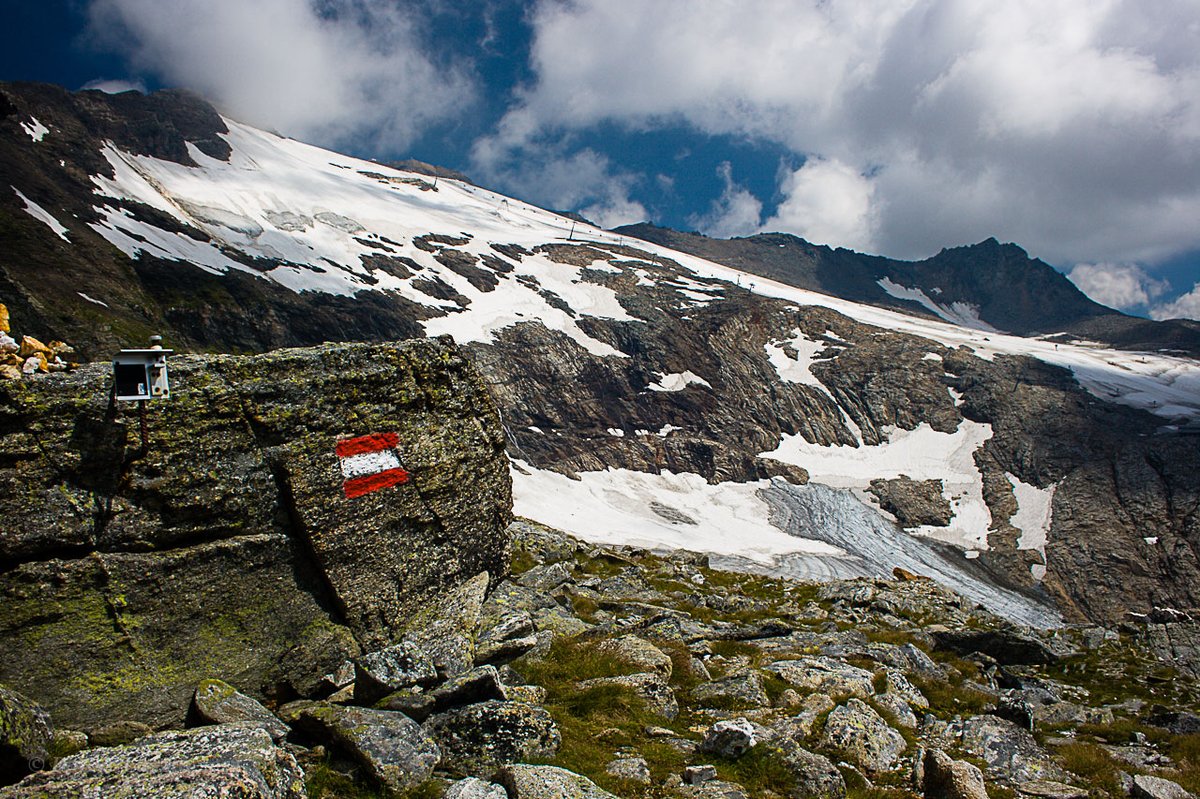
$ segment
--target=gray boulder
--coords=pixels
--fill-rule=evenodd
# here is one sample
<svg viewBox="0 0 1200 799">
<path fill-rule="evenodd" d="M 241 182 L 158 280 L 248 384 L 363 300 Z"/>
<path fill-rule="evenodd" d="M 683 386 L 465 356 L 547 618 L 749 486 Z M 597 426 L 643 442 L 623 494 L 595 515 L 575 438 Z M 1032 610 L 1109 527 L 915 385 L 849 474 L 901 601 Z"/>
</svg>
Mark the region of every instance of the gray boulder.
<svg viewBox="0 0 1200 799">
<path fill-rule="evenodd" d="M 719 721 L 709 727 L 699 747 L 699 751 L 733 759 L 739 758 L 759 743 L 755 727 L 743 717 L 737 719 Z"/>
<path fill-rule="evenodd" d="M 698 685 L 691 692 L 692 699 L 700 706 L 740 710 L 762 708 L 770 705 L 770 700 L 763 686 L 762 678 L 758 672 L 749 671 Z"/>
<path fill-rule="evenodd" d="M 503 428 L 487 389 L 472 365 L 447 340 L 424 339 L 392 344 L 338 344 L 252 356 L 176 355 L 171 359 L 172 398 L 145 406 L 149 446 L 142 452 L 136 407 L 110 403 L 112 371 L 107 361 L 36 381 L 4 381 L 0 388 L 0 428 L 0 485 L 22 489 L 0 491 L 0 515 L 5 521 L 0 560 L 15 565 L 0 574 L 0 680 L 40 704 L 61 724 L 87 732 L 113 718 L 132 718 L 157 728 L 182 725 L 198 682 L 216 676 L 261 700 L 273 691 L 308 697 L 319 691 L 322 677 L 366 649 L 378 649 L 400 638 L 409 622 L 436 598 L 485 570 L 507 569 L 511 494 Z M 348 498 L 337 452 L 340 440 L 371 434 L 395 435 L 395 453 L 410 477 L 407 482 Z"/>
<path fill-rule="evenodd" d="M 527 611 L 519 610 L 505 613 L 498 618 L 493 625 L 486 627 L 476 637 L 475 663 L 481 665 L 491 663 L 503 663 L 511 660 L 532 649 L 538 643 L 533 635 L 536 631 L 532 617 Z"/>
<path fill-rule="evenodd" d="M 265 729 L 247 724 L 226 724 L 189 730 L 158 733 L 127 746 L 93 749 L 64 758 L 52 770 L 36 773 L 12 788 L 0 789 L 2 799 L 42 799 L 46 797 L 124 799 L 203 799 L 228 796 L 243 799 L 305 799 L 304 773 L 290 753 L 276 746 Z"/>
<path fill-rule="evenodd" d="M 47 767 L 49 758 L 49 750 L 53 740 L 53 734 L 49 714 L 35 703 L 18 693 L 0 686 L 0 784 L 11 784 L 29 773 Z"/>
<path fill-rule="evenodd" d="M 989 799 L 982 773 L 976 766 L 965 761 L 953 759 L 939 749 L 927 749 L 921 762 L 923 779 L 922 789 L 925 799 Z"/>
<path fill-rule="evenodd" d="M 646 703 L 647 709 L 667 719 L 673 719 L 678 715 L 679 707 L 678 702 L 672 689 L 661 675 L 656 673 L 641 673 L 624 676 L 597 678 L 580 682 L 578 686 L 581 691 L 600 686 L 619 686 L 629 689 Z"/>
<path fill-rule="evenodd" d="M 550 714 L 540 707 L 519 702 L 488 701 L 454 709 L 431 717 L 424 724 L 425 730 L 438 742 L 442 751 L 441 768 L 456 773 L 469 774 L 482 773 L 504 764 L 553 757 L 561 743 L 561 735 Z"/>
<path fill-rule="evenodd" d="M 479 667 L 450 679 L 427 693 L 406 690 L 390 695 L 378 703 L 375 707 L 403 712 L 418 722 L 422 722 L 434 713 L 440 713 L 455 707 L 493 700 L 508 700 L 510 689 L 503 685 L 495 666 Z"/>
<path fill-rule="evenodd" d="M 973 629 L 964 628 L 934 631 L 933 637 L 937 646 L 962 655 L 981 653 L 988 655 L 1002 665 L 1032 665 L 1054 663 L 1060 658 L 1060 654 L 1030 632 L 1015 628 Z"/>
<path fill-rule="evenodd" d="M 827 718 L 821 739 L 823 745 L 840 753 L 854 763 L 871 772 L 883 772 L 894 768 L 907 745 L 902 735 L 887 724 L 870 706 L 857 699 L 850 699 L 846 703 L 835 708 Z"/>
<path fill-rule="evenodd" d="M 357 707 L 345 707 L 322 702 L 301 701 L 288 704 L 279 710 L 281 717 L 295 728 L 304 731 L 336 749 L 344 751 L 361 764 L 372 779 L 387 790 L 402 792 L 422 782 L 431 775 L 442 754 L 435 740 L 417 723 L 401 713 Z"/>
<path fill-rule="evenodd" d="M 794 799 L 844 799 L 847 790 L 844 778 L 833 762 L 823 755 L 809 751 L 790 738 L 783 737 L 770 742 L 769 746 L 777 752 L 787 766 L 796 782 L 796 788 L 792 795 Z"/>
<path fill-rule="evenodd" d="M 1054 762 L 1028 731 L 1005 719 L 990 715 L 981 715 L 966 720 L 959 726 L 962 748 L 970 754 L 983 759 L 987 765 L 988 772 L 1013 782 L 1044 780 L 1062 781 L 1068 778 L 1067 773 Z"/>
<path fill-rule="evenodd" d="M 668 655 L 648 641 L 633 635 L 626 635 L 618 638 L 606 640 L 599 645 L 599 651 L 612 656 L 644 672 L 658 673 L 668 680 L 671 676 L 673 669 L 672 660 Z"/>
<path fill-rule="evenodd" d="M 1112 710 L 1107 708 L 1094 708 L 1067 701 L 1033 707 L 1033 718 L 1038 724 L 1059 725 L 1069 725 L 1094 724 L 1105 725 L 1112 724 L 1115 718 Z"/>
<path fill-rule="evenodd" d="M 829 657 L 813 656 L 771 663 L 764 668 L 777 675 L 790 685 L 803 693 L 817 692 L 832 696 L 853 696 L 865 699 L 874 694 L 874 676 L 871 672 Z"/>
<path fill-rule="evenodd" d="M 1131 795 L 1134 799 L 1195 799 L 1193 795 L 1177 783 L 1164 778 L 1147 775 L 1135 775 L 1132 782 Z"/>
<path fill-rule="evenodd" d="M 215 724 L 249 722 L 266 730 L 277 743 L 288 735 L 289 728 L 259 702 L 239 692 L 234 688 L 221 680 L 205 680 L 197 687 L 193 701 L 193 707 L 198 718 L 208 724 Z"/>
<path fill-rule="evenodd" d="M 620 799 L 614 795 L 600 788 L 587 778 L 573 772 L 558 767 L 520 764 L 509 764 L 499 770 L 498 779 L 507 791 L 509 799 Z"/>
<path fill-rule="evenodd" d="M 423 648 L 411 642 L 404 641 L 381 650 L 369 653 L 355 660 L 355 674 L 354 693 L 356 701 L 371 704 L 391 693 L 415 686 L 427 686 L 437 682 L 438 674 L 433 661 Z"/>
</svg>

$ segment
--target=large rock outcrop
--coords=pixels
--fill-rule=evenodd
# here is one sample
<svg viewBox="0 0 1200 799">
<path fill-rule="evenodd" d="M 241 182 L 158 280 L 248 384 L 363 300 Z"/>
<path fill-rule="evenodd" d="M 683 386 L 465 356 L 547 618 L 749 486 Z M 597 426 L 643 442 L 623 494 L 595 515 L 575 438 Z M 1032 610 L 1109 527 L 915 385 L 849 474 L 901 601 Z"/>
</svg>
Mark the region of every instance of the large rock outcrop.
<svg viewBox="0 0 1200 799">
<path fill-rule="evenodd" d="M 392 345 L 334 345 L 255 356 L 179 356 L 171 359 L 172 397 L 143 407 L 111 401 L 109 368 L 101 364 L 32 381 L 0 384 L 0 629 L 0 680 L 47 706 L 58 725 L 90 727 L 120 717 L 164 727 L 181 723 L 193 689 L 202 678 L 218 677 L 260 696 L 282 699 L 308 694 L 347 657 L 399 639 L 409 619 L 439 595 L 482 572 L 506 570 L 511 492 L 499 415 L 477 373 L 447 340 L 424 340 Z M 337 442 L 370 434 L 395 434 L 393 455 L 410 475 L 409 481 L 352 498 L 346 496 Z"/>
</svg>

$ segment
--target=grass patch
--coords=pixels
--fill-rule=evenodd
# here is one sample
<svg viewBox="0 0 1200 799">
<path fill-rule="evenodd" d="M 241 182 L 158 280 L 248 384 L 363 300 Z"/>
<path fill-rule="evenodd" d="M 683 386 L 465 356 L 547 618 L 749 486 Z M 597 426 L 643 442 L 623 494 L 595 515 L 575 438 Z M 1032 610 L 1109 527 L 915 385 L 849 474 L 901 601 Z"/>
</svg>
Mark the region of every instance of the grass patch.
<svg viewBox="0 0 1200 799">
<path fill-rule="evenodd" d="M 994 697 L 967 684 L 961 675 L 955 677 L 951 675 L 953 679 L 945 681 L 915 676 L 911 680 L 930 703 L 930 711 L 940 718 L 963 714 L 976 715 L 986 712 L 994 706 Z"/>
<path fill-rule="evenodd" d="M 796 779 L 791 769 L 780 754 L 769 746 L 761 745 L 752 748 L 741 757 L 735 760 L 714 758 L 712 762 L 716 768 L 721 779 L 737 783 L 743 786 L 749 796 L 760 796 L 769 791 L 785 796 L 792 794 L 796 788 Z"/>
<path fill-rule="evenodd" d="M 1169 778 L 1177 782 L 1194 795 L 1200 794 L 1200 734 L 1174 736 L 1168 747 L 1169 754 L 1176 762 L 1176 768 L 1168 774 Z"/>
<path fill-rule="evenodd" d="M 1124 767 L 1101 747 L 1093 743 L 1076 742 L 1062 746 L 1056 752 L 1064 768 L 1077 775 L 1091 786 L 1100 788 L 1113 795 L 1121 795 L 1123 791 L 1119 772 Z"/>
<path fill-rule="evenodd" d="M 305 784 L 307 796 L 311 799 L 383 799 L 384 794 L 376 789 L 364 786 L 345 774 L 333 768 L 327 761 L 305 767 Z"/>
</svg>

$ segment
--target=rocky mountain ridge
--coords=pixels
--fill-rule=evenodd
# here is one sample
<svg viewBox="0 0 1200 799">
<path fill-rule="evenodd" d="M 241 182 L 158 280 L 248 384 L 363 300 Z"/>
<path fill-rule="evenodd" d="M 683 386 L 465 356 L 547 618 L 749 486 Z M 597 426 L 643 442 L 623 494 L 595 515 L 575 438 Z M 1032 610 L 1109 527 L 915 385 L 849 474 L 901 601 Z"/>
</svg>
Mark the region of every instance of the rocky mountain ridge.
<svg viewBox="0 0 1200 799">
<path fill-rule="evenodd" d="M 1083 338 L 1130 350 L 1176 350 L 1200 357 L 1200 324 L 1192 320 L 1153 321 L 1130 316 L 1092 301 L 1056 270 L 1013 244 L 1002 244 L 992 238 L 974 245 L 944 249 L 930 258 L 911 262 L 857 253 L 850 250 L 812 244 L 794 235 L 778 233 L 760 234 L 744 238 L 717 239 L 642 223 L 616 228 L 616 232 L 716 261 L 749 273 L 839 297 L 990 330 L 1011 332 L 1022 336 L 1057 335 L 1064 339 Z"/>
<path fill-rule="evenodd" d="M 600 540 L 709 551 L 733 567 L 806 577 L 888 576 L 894 566 L 932 576 L 1020 621 L 1051 626 L 1066 617 L 1116 623 L 1129 611 L 1196 606 L 1197 451 L 1180 424 L 1200 414 L 1200 370 L 1194 361 L 988 334 L 801 291 L 673 251 L 593 229 L 459 181 L 392 170 L 267 134 L 221 117 L 196 98 L 178 93 L 117 96 L 6 84 L 0 124 L 0 170 L 14 191 L 0 202 L 0 299 L 12 310 L 14 328 L 74 343 L 84 357 L 100 357 L 158 331 L 178 350 L 254 351 L 338 339 L 390 340 L 449 334 L 466 349 L 499 405 L 519 513 Z"/>
</svg>

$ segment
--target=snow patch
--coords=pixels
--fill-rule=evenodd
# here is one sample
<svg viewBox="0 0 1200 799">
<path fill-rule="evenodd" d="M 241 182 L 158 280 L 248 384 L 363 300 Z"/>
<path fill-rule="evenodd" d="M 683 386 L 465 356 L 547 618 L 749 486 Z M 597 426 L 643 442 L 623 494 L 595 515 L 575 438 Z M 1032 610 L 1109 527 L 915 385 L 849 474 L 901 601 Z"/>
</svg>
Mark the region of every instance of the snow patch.
<svg viewBox="0 0 1200 799">
<path fill-rule="evenodd" d="M 46 134 L 49 133 L 49 128 L 44 125 L 34 117 L 30 117 L 30 123 L 21 122 L 20 125 L 23 130 L 35 143 L 41 142 Z"/>
<path fill-rule="evenodd" d="M 1047 537 L 1052 521 L 1052 509 L 1053 499 L 1057 484 L 1042 489 L 1022 481 L 1014 475 L 1006 472 L 1006 476 L 1012 486 L 1018 509 L 1010 518 L 1009 523 L 1022 532 L 1017 544 L 1018 550 L 1036 550 L 1042 554 L 1044 560 Z"/>
<path fill-rule="evenodd" d="M 68 242 L 70 241 L 66 234 L 68 233 L 68 229 L 60 223 L 48 212 L 40 206 L 29 199 L 19 190 L 14 187 L 12 187 L 17 196 L 24 202 L 26 212 L 47 226 L 61 239 Z"/>
<path fill-rule="evenodd" d="M 800 435 L 784 435 L 776 449 L 760 455 L 803 467 L 809 472 L 810 481 L 833 487 L 854 489 L 863 495 L 873 479 L 907 476 L 914 480 L 942 479 L 944 495 L 950 500 L 953 517 L 949 527 L 920 526 L 914 533 L 951 543 L 965 549 L 987 549 L 987 536 L 991 523 L 991 514 L 983 498 L 982 476 L 975 464 L 974 452 L 993 435 L 991 425 L 964 420 L 953 433 L 941 433 L 923 422 L 911 431 L 890 427 L 883 430 L 886 440 L 879 445 L 841 446 L 824 446 L 808 442 Z"/>
<path fill-rule="evenodd" d="M 812 386 L 828 394 L 824 386 L 809 369 L 815 358 L 823 352 L 826 346 L 824 342 L 810 340 L 796 329 L 792 338 L 781 342 L 770 342 L 764 345 L 768 358 L 782 381 Z M 796 353 L 794 358 L 788 351 L 789 346 Z"/>
<path fill-rule="evenodd" d="M 945 305 L 936 302 L 930 298 L 921 289 L 904 287 L 885 277 L 875 282 L 888 294 L 898 299 L 915 302 L 946 321 L 966 327 L 989 332 L 1000 332 L 980 318 L 978 307 L 970 303 L 956 302 Z"/>
<path fill-rule="evenodd" d="M 740 556 L 769 565 L 779 554 L 800 552 L 835 557 L 845 555 L 843 551 L 827 544 L 789 535 L 769 523 L 769 508 L 758 492 L 770 482 L 710 484 L 698 474 L 665 472 L 654 474 L 613 468 L 600 472 L 580 472 L 578 481 L 549 470 L 538 469 L 516 460 L 512 472 L 515 513 L 596 543 L 630 545 L 655 549 L 676 549 Z M 689 518 L 696 524 L 674 523 L 661 512 L 664 507 Z"/>
<path fill-rule="evenodd" d="M 109 307 L 108 304 L 100 300 L 94 298 L 82 292 L 76 292 L 78 296 L 87 301 L 101 306 L 107 308 Z"/>
<path fill-rule="evenodd" d="M 674 373 L 663 376 L 658 381 L 647 386 L 649 390 L 661 392 L 671 392 L 680 391 L 692 384 L 702 385 L 711 389 L 711 385 L 705 380 L 689 370 L 679 373 Z"/>
</svg>

